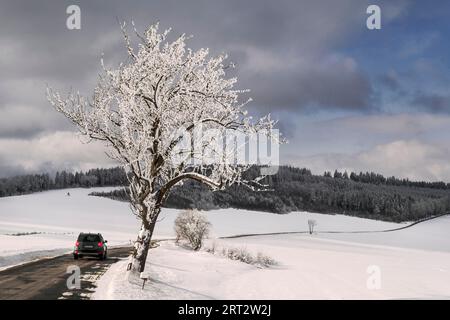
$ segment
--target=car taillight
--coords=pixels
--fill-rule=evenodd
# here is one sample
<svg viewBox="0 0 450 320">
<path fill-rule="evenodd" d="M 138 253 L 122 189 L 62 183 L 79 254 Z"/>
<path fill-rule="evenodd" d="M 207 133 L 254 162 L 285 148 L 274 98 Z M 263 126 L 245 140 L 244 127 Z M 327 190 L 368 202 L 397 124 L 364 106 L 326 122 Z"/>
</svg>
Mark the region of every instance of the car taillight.
<svg viewBox="0 0 450 320">
<path fill-rule="evenodd" d="M 103 247 L 103 243 L 101 242 L 99 242 L 98 245 L 98 247 Z"/>
</svg>

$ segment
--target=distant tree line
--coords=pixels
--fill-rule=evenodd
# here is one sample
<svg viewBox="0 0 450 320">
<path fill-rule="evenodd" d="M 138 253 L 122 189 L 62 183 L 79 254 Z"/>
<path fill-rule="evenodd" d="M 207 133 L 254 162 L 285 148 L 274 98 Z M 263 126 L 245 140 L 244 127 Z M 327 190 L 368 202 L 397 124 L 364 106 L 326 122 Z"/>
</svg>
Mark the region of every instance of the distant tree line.
<svg viewBox="0 0 450 320">
<path fill-rule="evenodd" d="M 57 172 L 55 176 L 51 178 L 49 174 L 34 174 L 17 176 L 9 178 L 0 178 L 0 197 L 19 195 L 49 190 L 69 188 L 84 187 L 123 186 L 127 184 L 127 178 L 123 169 L 119 167 L 115 168 L 103 169 L 92 169 L 85 172 L 69 172 L 65 171 Z"/>
<path fill-rule="evenodd" d="M 336 178 L 349 179 L 358 182 L 369 183 L 379 185 L 405 186 L 410 187 L 429 188 L 433 189 L 437 189 L 450 190 L 450 183 L 446 183 L 441 181 L 436 182 L 416 181 L 411 181 L 408 179 L 400 179 L 393 176 L 387 178 L 380 174 L 372 172 L 361 172 L 358 174 L 354 172 L 349 173 L 348 175 L 347 171 L 341 172 L 336 170 L 333 175 L 330 171 L 326 171 L 324 174 L 325 177 L 332 177 Z"/>
<path fill-rule="evenodd" d="M 271 186 L 269 191 L 253 191 L 246 186 L 235 185 L 224 191 L 211 192 L 208 188 L 198 183 L 189 181 L 180 186 L 176 186 L 167 200 L 166 207 L 182 209 L 194 208 L 204 210 L 209 210 L 229 207 L 270 212 L 282 214 L 294 211 L 310 211 L 322 213 L 336 213 L 397 222 L 409 220 L 413 221 L 450 211 L 450 184 L 442 182 L 420 182 L 392 177 L 386 178 L 382 175 L 371 172 L 357 174 L 337 171 L 333 173 L 327 171 L 322 175 L 313 175 L 309 169 L 284 166 L 280 166 L 277 174 L 266 177 L 262 182 Z M 80 187 L 127 186 L 128 182 L 125 172 L 121 167 L 106 169 L 94 169 L 84 172 L 75 172 L 59 171 L 53 178 L 48 174 L 25 175 L 0 179 L 0 197 L 19 195 L 49 190 Z M 107 193 L 94 193 L 93 195 L 105 196 L 117 200 L 128 201 L 126 190 L 122 189 Z M 257 175 L 259 168 L 254 167 L 246 174 L 250 176 Z"/>
<path fill-rule="evenodd" d="M 348 174 L 336 171 L 333 175 L 328 171 L 323 175 L 313 175 L 310 170 L 285 166 L 281 166 L 277 174 L 266 177 L 262 182 L 269 184 L 271 191 L 253 191 L 245 186 L 235 185 L 224 191 L 211 192 L 208 188 L 195 182 L 188 182 L 176 187 L 170 195 L 166 203 L 167 207 L 183 209 L 188 208 L 194 208 L 205 210 L 230 207 L 243 209 L 264 211 L 283 214 L 293 211 L 310 211 L 322 213 L 336 213 L 382 220 L 399 222 L 404 221 L 413 221 L 450 211 L 450 185 L 443 182 L 412 182 L 406 179 L 385 178 L 381 175 L 373 173 Z M 118 200 L 127 201 L 127 192 L 123 190 L 117 190 L 110 193 L 94 193 L 93 195 L 104 196 Z M 258 168 L 253 168 L 246 174 L 251 175 L 257 174 Z"/>
</svg>

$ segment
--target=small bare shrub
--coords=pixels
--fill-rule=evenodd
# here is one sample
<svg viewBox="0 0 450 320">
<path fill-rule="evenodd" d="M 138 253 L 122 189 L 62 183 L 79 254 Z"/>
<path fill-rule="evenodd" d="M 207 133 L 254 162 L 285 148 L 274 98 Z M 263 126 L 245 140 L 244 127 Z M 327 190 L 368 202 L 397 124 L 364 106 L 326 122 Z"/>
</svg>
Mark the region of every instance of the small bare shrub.
<svg viewBox="0 0 450 320">
<path fill-rule="evenodd" d="M 203 241 L 209 234 L 211 224 L 207 220 L 204 214 L 203 214 L 197 210 L 186 210 L 181 212 L 178 216 L 175 221 L 175 226 L 176 240 L 177 244 L 180 240 L 186 240 L 193 249 L 197 251 L 202 247 Z"/>
<path fill-rule="evenodd" d="M 254 260 L 252 256 L 249 252 L 242 248 L 229 248 L 226 255 L 229 259 L 233 260 L 237 260 L 248 264 L 253 264 Z"/>
<path fill-rule="evenodd" d="M 205 248 L 205 251 L 214 255 L 215 253 L 216 255 L 217 248 L 215 240 L 211 245 L 210 247 Z"/>
<path fill-rule="evenodd" d="M 232 248 L 234 247 L 229 248 L 223 247 L 219 250 L 214 242 L 213 247 L 204 250 L 210 253 L 215 254 L 216 252 L 224 257 L 228 258 L 228 259 L 242 262 L 248 264 L 262 267 L 266 267 L 266 268 L 271 266 L 278 265 L 278 262 L 270 257 L 265 255 L 260 252 L 255 256 L 254 256 L 248 251 L 244 248 Z"/>
<path fill-rule="evenodd" d="M 258 264 L 265 267 L 273 266 L 278 264 L 277 261 L 270 257 L 265 255 L 260 252 L 258 252 L 256 259 L 257 264 Z"/>
</svg>

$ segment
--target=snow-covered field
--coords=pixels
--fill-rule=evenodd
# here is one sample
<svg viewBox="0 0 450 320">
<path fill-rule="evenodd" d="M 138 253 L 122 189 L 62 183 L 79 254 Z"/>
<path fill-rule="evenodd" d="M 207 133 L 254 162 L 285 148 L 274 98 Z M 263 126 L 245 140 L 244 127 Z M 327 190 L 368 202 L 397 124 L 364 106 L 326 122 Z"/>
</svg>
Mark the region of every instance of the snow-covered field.
<svg viewBox="0 0 450 320">
<path fill-rule="evenodd" d="M 151 251 L 148 270 L 152 279 L 142 291 L 139 283 L 131 284 L 125 279 L 125 260 L 113 265 L 100 281 L 98 290 L 94 296 L 98 299 L 144 298 L 148 299 L 205 298 L 241 299 L 318 298 L 450 298 L 450 217 L 444 217 L 422 223 L 411 228 L 393 232 L 359 233 L 345 233 L 354 231 L 374 231 L 394 228 L 405 225 L 337 215 L 328 215 L 300 212 L 283 215 L 232 209 L 209 211 L 207 216 L 213 227 L 212 238 L 242 234 L 298 231 L 306 232 L 308 228 L 307 219 L 316 219 L 318 233 L 312 236 L 307 233 L 209 240 L 209 246 L 214 241 L 218 247 L 231 247 L 244 248 L 253 253 L 262 252 L 278 261 L 278 266 L 264 269 L 231 260 L 205 252 L 193 252 L 176 246 L 170 241 L 162 242 L 161 246 Z M 0 198 L 0 268 L 41 257 L 58 254 L 71 249 L 79 231 L 101 232 L 111 245 L 127 243 L 135 237 L 139 224 L 131 213 L 128 204 L 103 198 L 87 196 L 92 191 L 107 190 L 111 188 L 58 190 L 15 197 Z M 164 209 L 155 231 L 155 237 L 161 239 L 173 237 L 173 222 L 179 210 Z M 367 281 L 373 271 L 380 272 L 380 289 L 368 288 Z M 21 232 L 38 232 L 33 235 L 12 236 Z M 326 233 L 329 231 L 339 231 L 344 233 Z"/>
<path fill-rule="evenodd" d="M 218 247 L 243 247 L 250 252 L 262 252 L 278 261 L 278 266 L 267 268 L 261 268 L 228 259 L 205 252 L 195 252 L 175 246 L 173 242 L 165 242 L 159 247 L 151 251 L 147 264 L 150 279 L 142 291 L 142 281 L 138 279 L 128 282 L 126 268 L 127 260 L 120 261 L 111 267 L 97 284 L 97 289 L 92 299 L 297 299 L 427 299 L 436 298 L 450 299 L 450 253 L 445 253 L 380 247 L 338 242 L 331 240 L 294 235 L 254 237 L 250 239 L 218 240 Z"/>
<path fill-rule="evenodd" d="M 92 191 L 107 191 L 113 188 L 94 188 L 90 189 L 70 189 L 51 191 L 20 196 L 0 198 L 0 234 L 12 233 L 22 231 L 29 232 L 37 231 L 60 232 L 58 233 L 84 231 L 103 232 L 108 240 L 127 240 L 134 239 L 139 227 L 138 222 L 132 214 L 128 204 L 104 198 L 88 196 Z M 307 231 L 307 219 L 314 219 L 318 221 L 317 231 L 331 230 L 338 231 L 365 230 L 377 230 L 398 227 L 398 224 L 336 215 L 337 216 L 301 212 L 282 215 L 235 209 L 223 209 L 206 212 L 208 219 L 213 225 L 214 236 L 226 236 L 239 234 L 293 231 Z M 160 238 L 169 238 L 174 236 L 173 227 L 173 221 L 180 210 L 172 209 L 163 209 L 154 235 Z M 71 196 L 66 196 L 66 192 L 70 192 Z"/>
<path fill-rule="evenodd" d="M 60 254 L 71 249 L 79 232 L 101 232 L 111 245 L 116 245 L 128 243 L 135 238 L 139 227 L 139 223 L 132 214 L 128 204 L 104 198 L 88 196 L 92 191 L 108 191 L 113 188 L 95 188 L 91 189 L 72 189 L 58 190 L 19 196 L 0 198 L 0 268 L 42 257 Z M 213 224 L 213 237 L 241 234 L 290 231 L 307 231 L 307 219 L 314 218 L 319 222 L 317 230 L 378 230 L 398 225 L 364 219 L 356 219 L 349 217 L 323 215 L 308 213 L 294 213 L 286 215 L 280 215 L 242 210 L 229 209 L 207 212 L 208 218 Z M 169 209 L 163 209 L 158 225 L 155 231 L 155 237 L 161 239 L 174 237 L 173 222 L 179 210 Z M 16 233 L 36 233 L 30 235 L 12 236 Z M 69 192 L 70 196 L 65 195 Z"/>
<path fill-rule="evenodd" d="M 76 236 L 65 234 L 48 234 L 44 235 L 13 236 L 7 235 L 0 235 L 0 270 L 25 262 L 32 261 L 41 258 L 54 256 L 66 253 L 73 244 L 72 239 Z"/>
<path fill-rule="evenodd" d="M 102 232 L 111 245 L 127 243 L 133 238 L 139 224 L 129 213 L 127 204 L 96 197 L 88 197 L 89 193 L 96 190 L 107 190 L 111 188 L 98 188 L 96 189 L 74 189 L 51 191 L 21 196 L 0 198 L 0 269 L 44 257 L 54 256 L 70 251 L 73 247 L 78 233 L 82 231 Z M 21 233 L 36 233 L 29 235 L 17 235 Z M 65 196 L 69 191 L 71 196 Z"/>
</svg>

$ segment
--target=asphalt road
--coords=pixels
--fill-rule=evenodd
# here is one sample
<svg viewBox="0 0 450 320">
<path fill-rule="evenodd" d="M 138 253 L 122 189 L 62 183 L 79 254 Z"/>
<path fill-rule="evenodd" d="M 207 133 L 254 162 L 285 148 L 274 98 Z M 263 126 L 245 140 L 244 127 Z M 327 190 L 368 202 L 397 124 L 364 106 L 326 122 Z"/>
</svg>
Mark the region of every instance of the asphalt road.
<svg viewBox="0 0 450 320">
<path fill-rule="evenodd" d="M 40 300 L 73 299 L 88 299 L 95 286 L 94 282 L 107 270 L 112 263 L 116 262 L 121 258 L 126 258 L 130 253 L 131 247 L 108 248 L 108 258 L 102 261 L 92 258 L 84 258 L 76 260 L 69 254 L 47 259 L 43 259 L 10 268 L 0 272 L 0 300 L 27 300 L 29 299 Z M 77 265 L 80 269 L 80 289 L 68 289 L 67 284 L 68 278 L 74 275 L 73 271 L 69 273 L 67 271 Z"/>
</svg>

